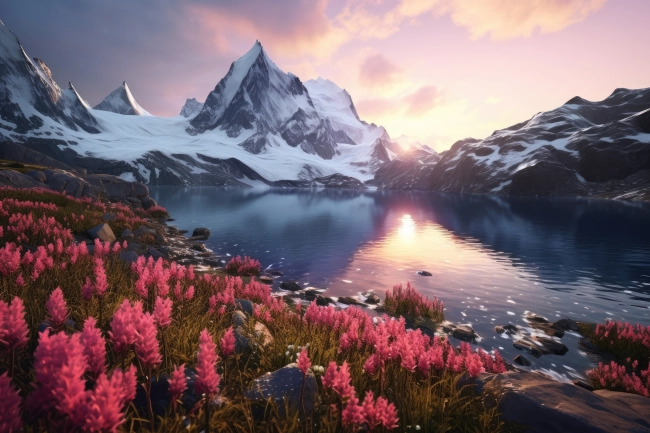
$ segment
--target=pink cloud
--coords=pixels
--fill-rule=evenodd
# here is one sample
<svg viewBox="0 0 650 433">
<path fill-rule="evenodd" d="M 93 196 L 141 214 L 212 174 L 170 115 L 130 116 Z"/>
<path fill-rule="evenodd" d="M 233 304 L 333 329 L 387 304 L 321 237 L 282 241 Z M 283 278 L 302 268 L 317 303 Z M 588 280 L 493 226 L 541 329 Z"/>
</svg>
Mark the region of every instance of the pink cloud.
<svg viewBox="0 0 650 433">
<path fill-rule="evenodd" d="M 359 78 L 362 84 L 369 87 L 377 87 L 391 84 L 398 78 L 402 71 L 400 67 L 399 67 L 382 54 L 376 54 L 366 57 L 365 60 L 360 64 L 359 71 Z"/>
<path fill-rule="evenodd" d="M 542 33 L 556 32 L 570 25 L 581 21 L 597 11 L 605 4 L 607 0 L 485 0 L 478 1 L 471 0 L 442 0 L 436 9 L 437 14 L 449 14 L 454 24 L 467 28 L 474 39 L 490 34 L 493 39 L 505 39 L 521 37 L 529 37 L 537 28 Z"/>
<path fill-rule="evenodd" d="M 377 98 L 362 100 L 357 104 L 361 117 L 370 119 L 384 116 L 389 114 L 397 116 L 403 115 L 409 117 L 416 118 L 424 115 L 443 102 L 442 93 L 434 86 L 422 86 L 413 92 L 404 96 L 396 98 Z"/>
<path fill-rule="evenodd" d="M 435 86 L 423 86 L 414 92 L 402 98 L 402 102 L 405 107 L 406 115 L 414 117 L 419 117 L 431 110 L 440 102 L 441 96 Z"/>
</svg>

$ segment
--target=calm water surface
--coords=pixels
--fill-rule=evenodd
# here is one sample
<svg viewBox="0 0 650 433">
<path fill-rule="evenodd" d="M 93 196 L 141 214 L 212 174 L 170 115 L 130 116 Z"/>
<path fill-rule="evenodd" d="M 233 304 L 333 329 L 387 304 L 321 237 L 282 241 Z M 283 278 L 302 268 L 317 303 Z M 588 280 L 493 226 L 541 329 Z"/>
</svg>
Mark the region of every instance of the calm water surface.
<svg viewBox="0 0 650 433">
<path fill-rule="evenodd" d="M 397 283 L 410 281 L 420 291 L 430 297 L 437 296 L 444 301 L 446 318 L 455 322 L 471 324 L 481 337 L 479 345 L 485 349 L 498 348 L 508 360 L 521 353 L 512 346 L 512 340 L 494 333 L 493 326 L 511 323 L 526 326 L 522 318 L 529 310 L 553 320 L 570 316 L 574 320 L 603 321 L 607 318 L 650 324 L 650 206 L 646 204 L 580 199 L 521 198 L 415 192 L 362 192 L 342 190 L 226 189 L 211 187 L 153 187 L 150 194 L 168 209 L 179 229 L 209 228 L 212 234 L 206 245 L 225 260 L 234 255 L 249 255 L 260 260 L 263 266 L 277 269 L 302 285 L 326 289 L 329 296 L 354 295 L 369 289 L 380 294 Z M 562 340 L 570 349 L 565 356 L 546 355 L 538 359 L 528 356 L 535 369 L 549 370 L 568 379 L 582 375 L 593 363 L 578 347 L 578 334 L 567 333 Z M 433 278 L 416 275 L 420 269 L 431 271 Z"/>
</svg>

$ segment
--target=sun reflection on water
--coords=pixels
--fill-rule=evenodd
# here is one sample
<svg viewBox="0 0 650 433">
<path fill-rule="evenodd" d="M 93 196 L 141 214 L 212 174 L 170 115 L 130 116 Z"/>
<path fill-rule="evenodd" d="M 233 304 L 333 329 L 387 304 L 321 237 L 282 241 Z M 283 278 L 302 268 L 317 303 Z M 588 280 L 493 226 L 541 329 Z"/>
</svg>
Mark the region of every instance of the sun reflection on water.
<svg viewBox="0 0 650 433">
<path fill-rule="evenodd" d="M 398 230 L 398 235 L 401 240 L 411 240 L 415 237 L 416 231 L 416 226 L 415 222 L 410 214 L 405 214 L 399 219 L 400 223 Z"/>
</svg>

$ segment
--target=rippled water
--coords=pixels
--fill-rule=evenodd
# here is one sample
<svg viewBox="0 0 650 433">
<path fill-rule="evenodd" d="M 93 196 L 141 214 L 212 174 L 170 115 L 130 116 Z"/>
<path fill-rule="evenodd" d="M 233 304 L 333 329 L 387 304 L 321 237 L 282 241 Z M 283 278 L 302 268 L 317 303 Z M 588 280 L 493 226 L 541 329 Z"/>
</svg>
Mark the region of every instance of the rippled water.
<svg viewBox="0 0 650 433">
<path fill-rule="evenodd" d="M 543 315 L 552 320 L 566 317 L 586 321 L 603 321 L 607 318 L 650 324 L 650 206 L 646 204 L 580 199 L 521 198 L 413 192 L 364 192 L 333 190 L 285 190 L 222 189 L 211 187 L 153 187 L 151 193 L 155 199 L 168 209 L 179 229 L 209 228 L 213 234 L 205 244 L 226 261 L 229 255 L 250 255 L 260 260 L 263 266 L 275 268 L 302 285 L 326 289 L 329 296 L 352 295 L 371 289 L 380 294 L 396 283 L 410 281 L 420 291 L 430 297 L 436 295 L 446 303 L 445 316 L 451 321 L 471 324 L 482 338 L 478 344 L 486 349 L 499 348 L 509 360 L 521 353 L 512 346 L 512 340 L 494 333 L 493 326 L 511 323 L 526 326 L 522 318 L 528 310 Z M 562 340 L 570 349 L 565 356 L 546 355 L 538 359 L 528 356 L 534 368 L 551 370 L 570 378 L 584 373 L 592 361 L 578 348 L 578 334 L 567 333 Z M 424 277 L 414 274 L 419 269 L 430 271 L 434 277 Z"/>
</svg>

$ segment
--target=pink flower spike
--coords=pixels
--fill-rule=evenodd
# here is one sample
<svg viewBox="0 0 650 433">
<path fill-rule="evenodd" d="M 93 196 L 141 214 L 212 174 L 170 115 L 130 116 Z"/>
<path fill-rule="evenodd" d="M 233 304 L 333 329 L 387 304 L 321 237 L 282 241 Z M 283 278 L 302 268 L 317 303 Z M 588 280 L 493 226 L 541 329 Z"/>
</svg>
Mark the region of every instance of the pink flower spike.
<svg viewBox="0 0 650 433">
<path fill-rule="evenodd" d="M 363 411 L 362 407 L 358 405 L 358 400 L 353 394 L 349 399 L 345 407 L 342 412 L 342 418 L 343 426 L 352 426 L 360 424 L 364 421 Z"/>
<path fill-rule="evenodd" d="M 135 343 L 135 350 L 136 354 L 142 363 L 145 369 L 152 368 L 158 365 L 162 362 L 162 358 L 159 352 L 159 343 L 157 339 L 157 330 L 155 324 L 154 316 L 149 313 L 144 313 L 140 318 L 137 328 L 137 335 Z"/>
<path fill-rule="evenodd" d="M 181 364 L 180 366 L 175 366 L 171 376 L 169 380 L 169 393 L 173 403 L 181 398 L 183 393 L 187 388 L 187 383 L 185 373 L 185 364 Z"/>
<path fill-rule="evenodd" d="M 104 268 L 104 264 L 102 259 L 98 257 L 99 258 L 95 258 L 95 287 L 97 294 L 100 298 L 103 298 L 108 288 L 108 283 L 106 274 Z"/>
<path fill-rule="evenodd" d="M 371 432 L 381 423 L 380 415 L 376 409 L 375 405 L 374 396 L 372 391 L 367 391 L 364 399 L 362 404 L 363 412 L 363 416 Z"/>
<path fill-rule="evenodd" d="M 82 287 L 82 296 L 85 301 L 88 302 L 92 299 L 93 294 L 95 290 L 95 288 L 91 281 L 90 277 L 86 277 L 86 282 Z"/>
<path fill-rule="evenodd" d="M 298 356 L 298 358 L 297 362 L 299 370 L 304 374 L 302 375 L 306 375 L 309 370 L 310 366 L 311 368 L 311 363 L 307 353 L 307 349 L 303 346 L 302 350 Z"/>
<path fill-rule="evenodd" d="M 235 348 L 235 339 L 233 330 L 232 325 L 220 340 L 220 344 L 223 357 L 226 358 L 234 352 Z"/>
<path fill-rule="evenodd" d="M 19 274 L 16 280 L 16 284 L 17 286 L 22 287 L 23 286 L 25 281 L 24 280 L 22 273 L 20 274 Z"/>
<path fill-rule="evenodd" d="M 167 327 L 171 324 L 172 320 L 171 316 L 173 304 L 172 300 L 168 298 L 164 299 L 158 296 L 155 302 L 153 315 L 156 323 L 159 328 L 163 329 Z"/>
<path fill-rule="evenodd" d="M 115 353 L 123 353 L 131 348 L 137 339 L 137 333 L 136 328 L 142 315 L 142 303 L 138 301 L 132 305 L 126 298 L 115 313 L 111 321 L 111 329 L 108 333 L 113 344 Z"/>
<path fill-rule="evenodd" d="M 334 380 L 337 374 L 337 369 L 338 369 L 337 365 L 335 361 L 330 361 L 330 362 L 326 371 L 322 378 L 322 384 L 324 388 L 331 388 L 334 382 Z"/>
<path fill-rule="evenodd" d="M 96 326 L 96 320 L 92 317 L 88 317 L 84 323 L 84 326 L 81 335 L 81 342 L 85 348 L 83 352 L 88 366 L 88 371 L 95 379 L 106 370 L 106 352 L 105 341 L 101 334 L 101 332 Z"/>
<path fill-rule="evenodd" d="M 375 409 L 379 415 L 381 422 L 386 430 L 392 430 L 398 427 L 399 418 L 397 418 L 397 410 L 393 403 L 388 404 L 387 400 L 382 397 L 378 397 L 375 405 Z"/>
<path fill-rule="evenodd" d="M 24 304 L 20 298 L 15 297 L 10 305 L 0 300 L 0 343 L 10 349 L 15 349 L 27 344 L 28 327 L 25 318 Z"/>
<path fill-rule="evenodd" d="M 21 398 L 18 391 L 11 385 L 11 381 L 6 372 L 0 376 L 0 393 L 3 397 L 3 404 L 0 405 L 0 431 L 7 432 L 17 432 L 22 430 L 22 423 L 20 411 Z"/>
<path fill-rule="evenodd" d="M 98 378 L 95 387 L 92 391 L 88 391 L 88 401 L 81 409 L 77 419 L 77 424 L 83 427 L 83 431 L 96 432 L 116 432 L 118 427 L 125 422 L 124 415 L 122 411 L 124 404 L 124 394 L 122 388 L 122 374 L 120 370 L 116 370 L 110 380 L 103 372 Z"/>
<path fill-rule="evenodd" d="M 65 300 L 61 289 L 58 286 L 52 293 L 46 304 L 46 309 L 48 310 L 49 320 L 53 328 L 58 329 L 65 323 L 69 315 Z"/>
<path fill-rule="evenodd" d="M 188 287 L 185 293 L 185 298 L 186 300 L 190 300 L 193 298 L 195 291 L 195 289 L 193 285 L 192 285 Z"/>
<path fill-rule="evenodd" d="M 205 328 L 200 334 L 199 343 L 199 351 L 197 357 L 197 362 L 196 366 L 197 376 L 195 384 L 195 389 L 198 394 L 205 394 L 208 396 L 216 396 L 219 390 L 220 378 L 216 371 L 217 356 L 215 351 L 216 347 L 211 336 Z"/>
</svg>

